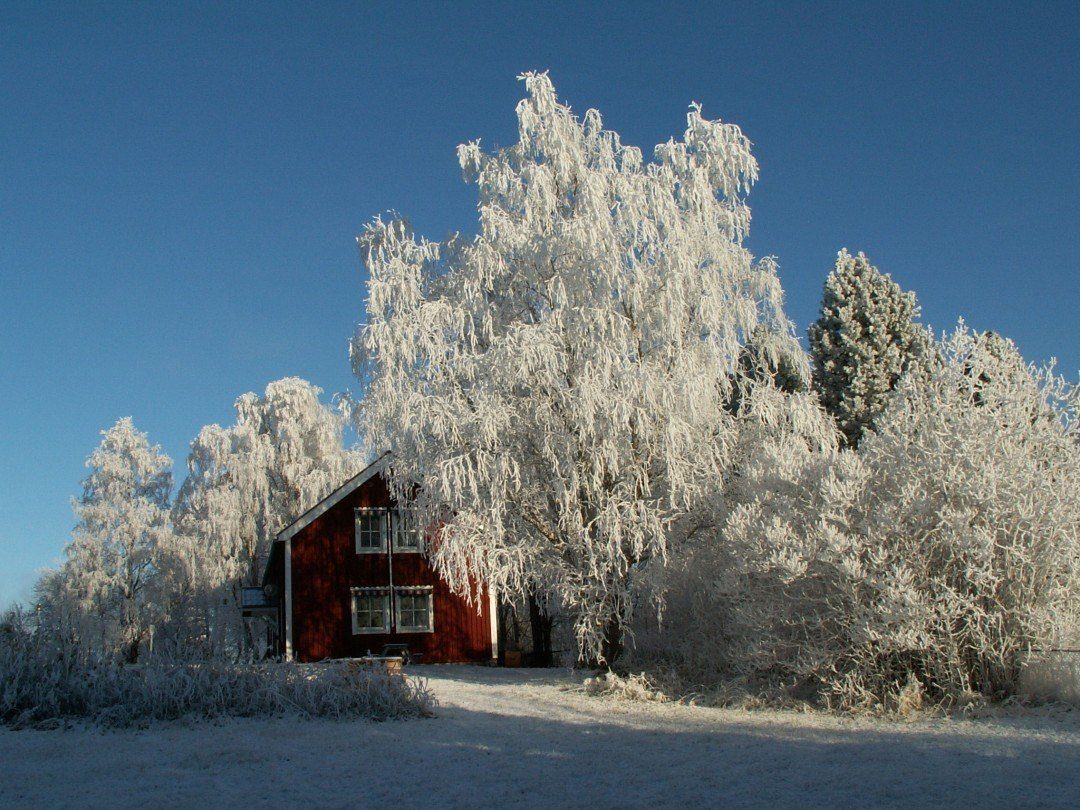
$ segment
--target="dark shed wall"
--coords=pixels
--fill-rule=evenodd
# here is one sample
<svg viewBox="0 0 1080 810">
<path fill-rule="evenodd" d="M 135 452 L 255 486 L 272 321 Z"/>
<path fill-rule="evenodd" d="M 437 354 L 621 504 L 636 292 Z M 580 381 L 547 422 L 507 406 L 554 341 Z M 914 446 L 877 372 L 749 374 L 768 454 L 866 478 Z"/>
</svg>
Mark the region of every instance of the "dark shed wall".
<svg viewBox="0 0 1080 810">
<path fill-rule="evenodd" d="M 378 653 L 386 643 L 408 643 L 411 652 L 422 652 L 425 662 L 487 661 L 491 659 L 490 602 L 485 593 L 480 610 L 452 592 L 420 554 L 398 553 L 393 556 L 393 585 L 431 585 L 433 590 L 434 633 L 352 634 L 351 587 L 390 585 L 387 554 L 356 554 L 353 509 L 360 507 L 391 507 L 390 495 L 381 476 L 373 477 L 292 538 L 292 604 L 293 640 L 296 657 L 302 661 L 361 656 L 369 651 Z"/>
<path fill-rule="evenodd" d="M 285 655 L 285 635 L 286 631 L 285 618 L 285 588 L 284 547 L 271 556 L 270 563 L 263 582 L 264 586 L 272 585 L 275 590 L 275 599 L 278 606 L 276 621 L 275 643 L 272 651 L 272 655 L 281 656 Z"/>
</svg>

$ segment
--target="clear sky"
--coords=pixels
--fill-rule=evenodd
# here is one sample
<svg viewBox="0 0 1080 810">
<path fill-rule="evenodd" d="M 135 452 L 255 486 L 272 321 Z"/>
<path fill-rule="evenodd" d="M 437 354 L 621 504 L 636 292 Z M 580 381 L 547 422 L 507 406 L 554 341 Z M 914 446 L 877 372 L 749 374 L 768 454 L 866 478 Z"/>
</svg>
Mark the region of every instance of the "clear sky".
<svg viewBox="0 0 1080 810">
<path fill-rule="evenodd" d="M 560 95 L 579 112 L 595 106 L 627 142 L 646 148 L 683 132 L 687 103 L 699 100 L 707 116 L 738 123 L 754 142 L 763 177 L 749 198 L 754 215 L 750 249 L 778 257 L 793 319 L 804 334 L 838 249 L 862 250 L 921 300 L 925 322 L 943 330 L 959 317 L 1010 336 L 1032 361 L 1057 357 L 1070 378 L 1080 369 L 1077 148 L 1080 34 L 1079 3 L 856 3 L 542 4 L 48 3 L 6 1 L 0 7 L 0 603 L 27 596 L 38 569 L 58 559 L 74 521 L 69 506 L 99 432 L 127 414 L 173 457 L 180 478 L 188 443 L 204 423 L 230 421 L 235 397 L 281 376 L 300 375 L 333 393 L 352 386 L 345 344 L 362 314 L 365 279 L 353 238 L 373 215 L 394 208 L 431 238 L 474 228 L 475 195 L 460 179 L 454 146 L 476 137 L 489 147 L 513 142 L 520 71 L 549 68 Z"/>
</svg>

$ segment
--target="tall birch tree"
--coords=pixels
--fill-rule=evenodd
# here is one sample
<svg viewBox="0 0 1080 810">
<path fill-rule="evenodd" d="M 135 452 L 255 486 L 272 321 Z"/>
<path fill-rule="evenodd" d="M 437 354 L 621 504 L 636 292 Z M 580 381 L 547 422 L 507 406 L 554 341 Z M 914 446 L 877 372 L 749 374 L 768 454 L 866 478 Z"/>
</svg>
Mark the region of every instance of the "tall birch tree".
<svg viewBox="0 0 1080 810">
<path fill-rule="evenodd" d="M 174 610 L 187 616 L 176 618 L 208 643 L 212 655 L 229 648 L 244 647 L 251 641 L 239 620 L 239 590 L 242 585 L 258 584 L 271 541 L 282 528 L 354 474 L 362 464 L 362 455 L 343 443 L 344 416 L 320 401 L 321 389 L 300 378 L 292 377 L 270 382 L 262 396 L 248 392 L 236 400 L 236 423 L 229 427 L 206 425 L 193 441 L 187 462 L 188 474 L 180 490 L 174 512 L 178 539 L 170 564 L 170 587 Z"/>
<path fill-rule="evenodd" d="M 758 326 L 792 357 L 802 358 L 782 308 L 782 292 L 772 260 L 755 261 L 743 245 L 751 220 L 743 197 L 759 174 L 750 143 L 737 126 L 705 119 L 696 103 L 690 107 L 685 135 L 655 147 L 652 161 L 603 126 L 599 112 L 590 109 L 580 120 L 559 100 L 547 74 L 527 73 L 523 77 L 528 95 L 517 105 L 518 143 L 491 154 L 472 141 L 457 150 L 463 173 L 479 190 L 479 234 L 438 244 L 416 238 L 405 220 L 375 220 L 358 239 L 369 274 L 366 322 L 353 343 L 354 366 L 365 388 L 361 418 L 371 446 L 392 450 L 391 489 L 442 529 L 430 538 L 428 554 L 453 588 L 467 594 L 478 579 L 508 597 L 530 592 L 574 617 L 581 657 L 609 665 L 617 659 L 632 611 L 631 578 L 646 562 L 663 561 L 686 516 L 719 491 L 733 460 L 738 419 L 724 407 L 745 370 L 738 361 L 743 343 Z"/>
<path fill-rule="evenodd" d="M 160 448 L 149 444 L 146 434 L 138 431 L 129 416 L 102 433 L 102 441 L 85 462 L 90 471 L 83 483 L 83 495 L 72 503 L 78 521 L 66 552 L 59 583 L 64 601 L 82 617 L 84 632 L 93 625 L 99 638 L 81 640 L 104 652 L 120 654 L 129 663 L 136 662 L 150 628 L 150 604 L 158 554 L 170 537 L 169 502 L 172 485 L 171 460 Z"/>
</svg>

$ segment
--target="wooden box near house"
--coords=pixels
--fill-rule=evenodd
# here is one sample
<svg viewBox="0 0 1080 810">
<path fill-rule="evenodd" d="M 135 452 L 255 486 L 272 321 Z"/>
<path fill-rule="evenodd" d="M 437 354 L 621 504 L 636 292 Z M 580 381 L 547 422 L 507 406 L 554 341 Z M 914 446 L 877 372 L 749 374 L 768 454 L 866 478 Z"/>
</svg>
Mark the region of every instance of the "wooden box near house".
<svg viewBox="0 0 1080 810">
<path fill-rule="evenodd" d="M 348 662 L 348 668 L 350 672 L 369 670 L 382 671 L 389 675 L 402 675 L 403 661 L 399 656 L 366 656 L 359 659 L 353 659 Z"/>
</svg>

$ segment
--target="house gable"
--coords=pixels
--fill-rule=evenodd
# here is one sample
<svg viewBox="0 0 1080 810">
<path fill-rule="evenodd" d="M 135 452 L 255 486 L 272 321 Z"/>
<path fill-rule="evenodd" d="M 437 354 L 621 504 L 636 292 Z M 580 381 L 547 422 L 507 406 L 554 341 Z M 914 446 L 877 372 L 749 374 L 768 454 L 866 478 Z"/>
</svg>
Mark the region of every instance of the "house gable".
<svg viewBox="0 0 1080 810">
<path fill-rule="evenodd" d="M 348 481 L 291 523 L 276 536 L 276 542 L 284 542 L 289 540 L 374 477 L 384 473 L 389 463 L 391 453 L 387 452 Z"/>
</svg>

